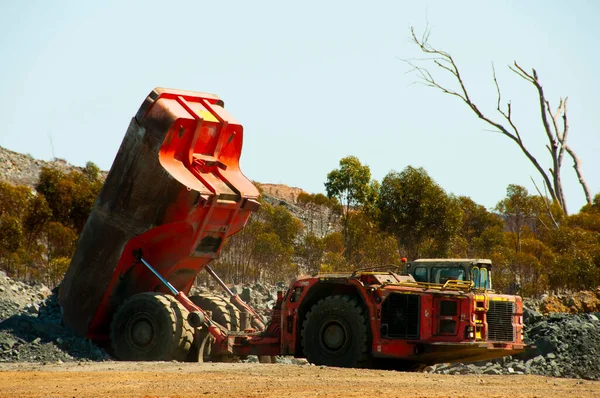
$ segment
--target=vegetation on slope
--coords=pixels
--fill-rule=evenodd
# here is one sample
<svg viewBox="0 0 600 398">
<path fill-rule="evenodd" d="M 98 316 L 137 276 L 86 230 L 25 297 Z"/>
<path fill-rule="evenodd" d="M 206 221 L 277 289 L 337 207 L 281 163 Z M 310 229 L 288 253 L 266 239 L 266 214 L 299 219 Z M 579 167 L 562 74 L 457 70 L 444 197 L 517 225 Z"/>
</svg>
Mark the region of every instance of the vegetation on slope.
<svg viewBox="0 0 600 398">
<path fill-rule="evenodd" d="M 400 172 L 392 171 L 381 182 L 372 180 L 369 168 L 353 156 L 340 160 L 340 168 L 329 173 L 325 184 L 328 195 L 300 193 L 294 203 L 270 204 L 265 201 L 243 230 L 229 239 L 214 266 L 225 280 L 236 283 L 255 281 L 286 281 L 298 274 L 350 270 L 391 264 L 400 265 L 401 256 L 410 260 L 427 257 L 490 258 L 494 261 L 495 289 L 531 296 L 553 291 L 594 289 L 600 284 L 600 193 L 576 214 L 568 216 L 551 199 L 529 194 L 523 186 L 509 185 L 506 195 L 492 211 L 466 197 L 447 194 L 424 169 L 409 166 Z M 35 192 L 27 187 L 0 182 L 0 268 L 12 277 L 43 282 L 52 287 L 61 281 L 103 181 L 96 166 L 89 162 L 84 169 L 67 172 L 48 167 L 42 168 Z M 303 223 L 289 211 L 291 207 L 302 212 Z"/>
</svg>

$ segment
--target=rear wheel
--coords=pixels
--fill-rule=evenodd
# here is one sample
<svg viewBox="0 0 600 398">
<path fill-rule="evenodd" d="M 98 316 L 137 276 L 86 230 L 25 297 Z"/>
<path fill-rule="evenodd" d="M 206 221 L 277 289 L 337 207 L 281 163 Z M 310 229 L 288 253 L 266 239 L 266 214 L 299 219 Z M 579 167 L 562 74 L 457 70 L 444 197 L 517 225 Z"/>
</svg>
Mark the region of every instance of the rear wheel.
<svg viewBox="0 0 600 398">
<path fill-rule="evenodd" d="M 366 317 L 364 309 L 357 299 L 353 297 L 337 295 L 325 298 L 316 303 L 311 309 L 303 322 L 302 335 L 302 344 L 304 353 L 308 361 L 314 364 L 343 367 L 359 367 L 365 365 L 369 358 L 368 351 L 368 337 Z"/>
<path fill-rule="evenodd" d="M 172 296 L 154 293 L 142 293 L 133 296 L 124 302 L 114 315 L 111 325 L 111 343 L 114 355 L 120 360 L 135 361 L 152 361 L 185 360 L 192 344 L 195 330 L 186 322 L 188 311 Z"/>
<path fill-rule="evenodd" d="M 210 311 L 212 320 L 224 328 L 230 331 L 240 331 L 240 312 L 234 305 L 219 296 L 213 295 L 196 295 L 190 296 L 190 300 L 204 311 Z M 204 360 L 209 360 L 215 362 L 233 361 L 236 358 L 230 357 L 216 356 L 212 354 L 212 344 L 213 342 L 211 336 L 202 349 Z"/>
<path fill-rule="evenodd" d="M 211 311 L 212 315 L 212 320 L 227 329 L 233 331 L 239 331 L 240 323 L 240 312 L 235 306 L 221 297 L 216 295 L 196 295 L 188 297 L 193 303 L 205 311 Z"/>
<path fill-rule="evenodd" d="M 186 359 L 186 362 L 204 362 L 204 353 L 207 346 L 211 344 L 211 336 L 206 328 L 201 329 L 197 330 L 194 336 L 194 341 Z"/>
</svg>

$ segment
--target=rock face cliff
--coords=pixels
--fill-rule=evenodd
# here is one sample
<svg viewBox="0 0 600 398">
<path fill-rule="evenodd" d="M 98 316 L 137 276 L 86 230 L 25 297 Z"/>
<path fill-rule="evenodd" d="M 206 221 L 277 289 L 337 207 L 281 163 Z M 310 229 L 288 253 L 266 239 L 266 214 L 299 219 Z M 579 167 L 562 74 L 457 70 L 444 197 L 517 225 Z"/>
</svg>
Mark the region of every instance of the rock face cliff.
<svg viewBox="0 0 600 398">
<path fill-rule="evenodd" d="M 286 185 L 282 184 L 259 183 L 264 195 L 272 197 L 291 204 L 295 204 L 299 194 L 305 192 L 305 191 L 300 188 L 294 187 L 290 187 Z"/>
</svg>

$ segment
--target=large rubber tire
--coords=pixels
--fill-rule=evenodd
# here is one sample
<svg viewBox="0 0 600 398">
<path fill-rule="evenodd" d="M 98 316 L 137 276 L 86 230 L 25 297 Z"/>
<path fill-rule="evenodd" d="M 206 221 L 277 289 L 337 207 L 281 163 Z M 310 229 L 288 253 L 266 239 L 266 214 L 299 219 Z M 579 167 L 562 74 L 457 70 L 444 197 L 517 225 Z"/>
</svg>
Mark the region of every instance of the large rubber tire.
<svg viewBox="0 0 600 398">
<path fill-rule="evenodd" d="M 240 331 L 240 312 L 235 306 L 221 297 L 216 295 L 195 295 L 190 297 L 189 297 L 191 301 L 203 310 L 212 312 L 212 320 L 222 326 L 231 331 Z"/>
<path fill-rule="evenodd" d="M 308 361 L 314 364 L 341 367 L 360 367 L 366 365 L 369 359 L 369 346 L 367 326 L 367 318 L 363 307 L 355 297 L 337 295 L 325 298 L 316 303 L 310 310 L 303 323 L 302 334 L 302 345 L 304 353 Z"/>
<path fill-rule="evenodd" d="M 188 311 L 172 296 L 154 293 L 141 293 L 131 297 L 122 304 L 113 317 L 111 325 L 111 343 L 113 352 L 117 359 L 128 361 L 156 361 L 185 360 L 194 338 L 194 330 L 187 322 Z"/>
<path fill-rule="evenodd" d="M 192 302 L 205 311 L 210 311 L 212 315 L 211 319 L 229 331 L 240 331 L 240 312 L 235 306 L 220 296 L 207 294 L 202 294 L 189 297 Z M 238 359 L 233 357 L 225 357 L 212 355 L 213 350 L 211 345 L 215 342 L 211 338 L 209 342 L 206 342 L 202 351 L 203 355 L 203 361 L 222 362 L 230 362 Z"/>
<path fill-rule="evenodd" d="M 194 337 L 194 341 L 192 345 L 186 358 L 186 362 L 197 362 L 201 363 L 204 362 L 204 353 L 206 349 L 206 346 L 211 344 L 211 337 L 206 328 L 198 330 Z"/>
</svg>

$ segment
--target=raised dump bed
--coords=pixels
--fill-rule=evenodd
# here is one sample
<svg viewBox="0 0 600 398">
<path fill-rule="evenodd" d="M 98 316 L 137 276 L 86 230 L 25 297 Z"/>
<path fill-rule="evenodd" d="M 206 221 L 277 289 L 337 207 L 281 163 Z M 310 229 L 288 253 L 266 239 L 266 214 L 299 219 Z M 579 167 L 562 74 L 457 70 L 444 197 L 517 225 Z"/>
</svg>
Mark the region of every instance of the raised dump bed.
<svg viewBox="0 0 600 398">
<path fill-rule="evenodd" d="M 223 107 L 223 102 L 212 94 L 157 88 L 150 93 L 131 122 L 109 173 L 79 240 L 76 251 L 60 288 L 60 300 L 65 324 L 78 333 L 99 341 L 108 339 L 112 315 L 127 298 L 142 292 L 168 293 L 166 286 L 139 260 L 141 256 L 176 289 L 187 294 L 196 276 L 219 252 L 226 237 L 242 229 L 251 213 L 259 207 L 257 200 L 259 192 L 241 172 L 239 166 L 244 129 Z"/>
</svg>

